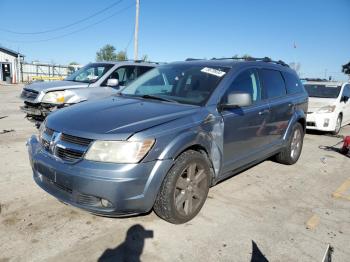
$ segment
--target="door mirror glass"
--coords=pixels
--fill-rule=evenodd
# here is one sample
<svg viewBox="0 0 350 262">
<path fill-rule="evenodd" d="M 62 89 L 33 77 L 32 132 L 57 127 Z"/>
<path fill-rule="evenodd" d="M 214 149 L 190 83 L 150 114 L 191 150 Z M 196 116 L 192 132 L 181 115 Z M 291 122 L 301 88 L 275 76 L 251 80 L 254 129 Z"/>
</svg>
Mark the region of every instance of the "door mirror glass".
<svg viewBox="0 0 350 262">
<path fill-rule="evenodd" d="M 227 102 L 223 103 L 222 103 L 221 107 L 224 108 L 230 108 L 243 107 L 250 106 L 252 103 L 252 99 L 250 94 L 249 93 L 239 92 L 232 92 L 228 94 L 227 98 Z"/>
<path fill-rule="evenodd" d="M 115 87 L 119 86 L 119 81 L 120 80 L 116 79 L 110 78 L 112 79 L 108 79 L 107 84 L 107 86 L 111 87 Z"/>
<path fill-rule="evenodd" d="M 344 103 L 348 102 L 349 98 L 348 96 L 343 96 L 341 100 L 341 102 L 345 102 Z"/>
</svg>

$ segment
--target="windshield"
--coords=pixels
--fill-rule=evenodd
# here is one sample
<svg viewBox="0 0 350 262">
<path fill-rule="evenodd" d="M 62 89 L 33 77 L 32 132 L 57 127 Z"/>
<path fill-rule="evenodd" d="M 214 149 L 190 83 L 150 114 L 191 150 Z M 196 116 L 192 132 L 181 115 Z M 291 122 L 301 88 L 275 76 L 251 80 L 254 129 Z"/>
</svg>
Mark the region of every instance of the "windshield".
<svg viewBox="0 0 350 262">
<path fill-rule="evenodd" d="M 146 73 L 132 83 L 121 91 L 121 95 L 137 96 L 152 99 L 156 99 L 194 105 L 203 105 L 209 98 L 211 94 L 225 75 L 229 68 L 214 66 L 207 67 L 189 64 L 174 64 L 172 65 L 164 65 L 156 68 Z"/>
<path fill-rule="evenodd" d="M 95 82 L 103 76 L 107 71 L 113 67 L 113 64 L 93 63 L 94 64 L 89 64 L 73 73 L 73 74 L 69 76 L 64 80 L 71 81 L 89 83 L 93 83 Z"/>
<path fill-rule="evenodd" d="M 331 86 L 312 84 L 305 84 L 304 86 L 307 91 L 309 95 L 309 97 L 328 98 L 337 98 L 339 95 L 341 88 L 341 86 Z"/>
</svg>

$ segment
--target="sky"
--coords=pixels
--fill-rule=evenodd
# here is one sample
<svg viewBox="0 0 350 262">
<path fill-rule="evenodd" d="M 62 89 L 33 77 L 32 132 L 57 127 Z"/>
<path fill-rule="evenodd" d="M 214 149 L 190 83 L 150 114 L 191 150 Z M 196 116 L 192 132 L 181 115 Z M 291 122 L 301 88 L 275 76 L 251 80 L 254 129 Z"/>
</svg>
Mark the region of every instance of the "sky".
<svg viewBox="0 0 350 262">
<path fill-rule="evenodd" d="M 146 54 L 151 61 L 167 62 L 184 60 L 189 57 L 196 58 L 228 57 L 247 54 L 256 57 L 268 56 L 275 60 L 282 60 L 288 63 L 295 62 L 300 63 L 300 72 L 302 77 L 327 77 L 331 75 L 334 79 L 343 80 L 348 78 L 341 73 L 341 65 L 350 61 L 350 0 L 175 0 L 140 0 L 139 41 L 139 57 Z M 87 0 L 38 0 L 34 1 L 22 0 L 0 0 L 0 45 L 19 51 L 26 56 L 26 62 L 36 60 L 61 64 L 66 64 L 74 61 L 83 64 L 95 61 L 96 52 L 106 44 L 111 44 L 118 50 L 127 50 L 129 58 L 133 58 L 133 39 L 135 19 L 135 0 L 101 0 L 97 1 Z"/>
</svg>

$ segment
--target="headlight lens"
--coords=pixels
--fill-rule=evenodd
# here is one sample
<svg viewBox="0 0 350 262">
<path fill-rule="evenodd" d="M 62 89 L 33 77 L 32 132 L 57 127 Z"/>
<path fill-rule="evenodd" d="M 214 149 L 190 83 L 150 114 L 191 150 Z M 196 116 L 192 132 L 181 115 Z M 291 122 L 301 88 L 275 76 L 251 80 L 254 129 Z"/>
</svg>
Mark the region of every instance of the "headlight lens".
<svg viewBox="0 0 350 262">
<path fill-rule="evenodd" d="M 45 95 L 42 100 L 43 104 L 44 103 L 61 104 L 65 102 L 65 91 L 57 91 L 53 92 L 49 92 L 46 94 Z"/>
<path fill-rule="evenodd" d="M 337 106 L 332 105 L 334 106 L 325 106 L 320 108 L 317 112 L 318 113 L 329 113 L 334 112 L 334 111 L 336 107 Z"/>
<path fill-rule="evenodd" d="M 149 151 L 152 147 L 155 141 L 154 139 L 149 139 L 142 141 L 96 141 L 91 145 L 89 149 L 85 155 L 85 159 L 90 160 L 102 162 L 125 163 L 138 163 Z"/>
</svg>

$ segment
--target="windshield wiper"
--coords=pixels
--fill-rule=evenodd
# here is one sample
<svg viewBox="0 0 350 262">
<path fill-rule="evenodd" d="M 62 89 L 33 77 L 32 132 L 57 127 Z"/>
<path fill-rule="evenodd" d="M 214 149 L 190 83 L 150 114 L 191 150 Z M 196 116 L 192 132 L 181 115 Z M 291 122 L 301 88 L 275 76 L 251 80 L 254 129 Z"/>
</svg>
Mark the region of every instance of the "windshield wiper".
<svg viewBox="0 0 350 262">
<path fill-rule="evenodd" d="M 147 99 L 153 99 L 163 101 L 169 102 L 178 103 L 177 101 L 161 97 L 153 95 L 150 95 L 146 94 L 148 95 L 143 95 L 140 97 Z"/>
</svg>

